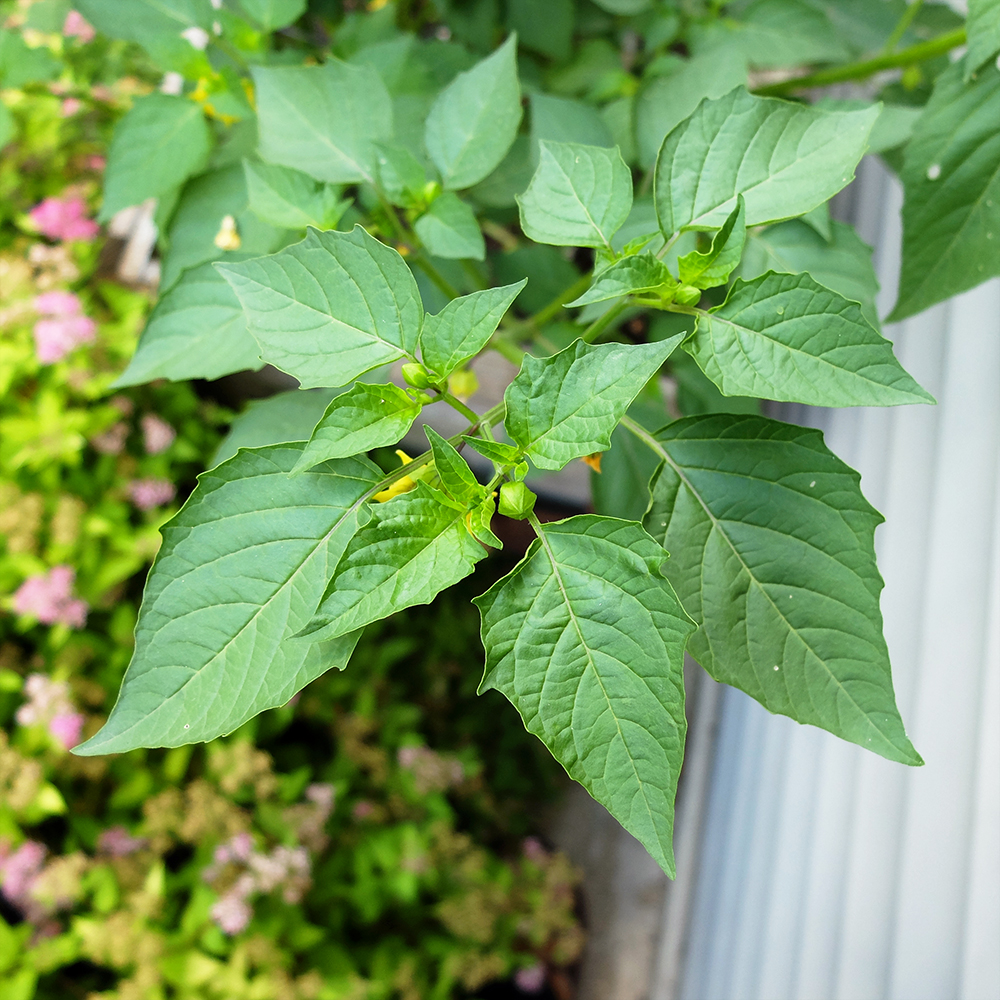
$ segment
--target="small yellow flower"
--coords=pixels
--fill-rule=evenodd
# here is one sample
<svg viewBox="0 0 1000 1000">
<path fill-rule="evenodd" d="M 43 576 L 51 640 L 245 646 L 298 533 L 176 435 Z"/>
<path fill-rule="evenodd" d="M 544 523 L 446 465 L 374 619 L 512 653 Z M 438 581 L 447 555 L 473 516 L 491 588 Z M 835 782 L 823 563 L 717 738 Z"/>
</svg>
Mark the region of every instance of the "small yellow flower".
<svg viewBox="0 0 1000 1000">
<path fill-rule="evenodd" d="M 596 472 L 601 473 L 601 458 L 603 453 L 598 452 L 582 456 L 582 461 Z"/>
<path fill-rule="evenodd" d="M 226 250 L 238 250 L 241 245 L 241 240 L 239 235 L 234 217 L 231 215 L 225 215 L 221 222 L 220 228 L 214 239 L 214 243 L 219 249 Z"/>
<path fill-rule="evenodd" d="M 384 490 L 374 495 L 373 498 L 376 502 L 381 503 L 385 502 L 399 495 L 410 491 L 416 487 L 416 481 L 409 476 L 405 476 L 396 481 Z M 403 467 L 409 464 L 413 461 L 407 454 L 398 448 L 395 453 L 401 460 Z"/>
</svg>

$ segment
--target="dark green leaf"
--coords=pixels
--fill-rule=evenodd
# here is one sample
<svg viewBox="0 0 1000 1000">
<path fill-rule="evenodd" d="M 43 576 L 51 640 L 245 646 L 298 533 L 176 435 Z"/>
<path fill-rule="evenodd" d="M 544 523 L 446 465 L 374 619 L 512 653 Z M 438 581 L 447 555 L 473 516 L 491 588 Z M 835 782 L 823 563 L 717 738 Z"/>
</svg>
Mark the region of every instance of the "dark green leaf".
<svg viewBox="0 0 1000 1000">
<path fill-rule="evenodd" d="M 662 572 L 667 553 L 636 523 L 585 515 L 542 526 L 540 535 L 516 569 L 476 600 L 483 618 L 482 635 L 488 658 L 480 690 L 498 689 L 518 708 L 527 729 L 537 735 L 566 769 L 636 837 L 670 876 L 674 874 L 672 840 L 674 801 L 686 734 L 683 676 L 683 646 L 694 627 Z"/>
<path fill-rule="evenodd" d="M 521 46 L 557 60 L 565 60 L 570 55 L 573 32 L 575 7 L 573 0 L 547 0 L 543 4 L 533 0 L 507 0 L 507 25 L 512 32 L 516 32 Z"/>
<path fill-rule="evenodd" d="M 485 256 L 485 242 L 474 213 L 468 204 L 451 191 L 445 191 L 433 201 L 428 210 L 415 221 L 414 230 L 421 241 L 432 255 L 448 259 L 470 259 L 483 260 Z"/>
<path fill-rule="evenodd" d="M 965 59 L 965 67 L 964 78 L 967 83 L 983 65 L 988 60 L 1000 51 L 1000 0 L 969 0 L 967 25 L 968 49 Z"/>
</svg>

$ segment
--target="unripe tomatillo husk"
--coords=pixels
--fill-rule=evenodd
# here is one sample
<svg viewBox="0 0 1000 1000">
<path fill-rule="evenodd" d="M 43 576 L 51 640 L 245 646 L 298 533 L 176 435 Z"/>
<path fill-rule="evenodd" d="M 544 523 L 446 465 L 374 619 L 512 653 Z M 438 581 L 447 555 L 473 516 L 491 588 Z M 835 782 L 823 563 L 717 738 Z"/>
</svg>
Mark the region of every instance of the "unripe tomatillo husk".
<svg viewBox="0 0 1000 1000">
<path fill-rule="evenodd" d="M 498 507 L 498 511 L 501 515 L 520 520 L 526 518 L 533 510 L 536 500 L 536 495 L 521 482 L 508 482 L 501 485 Z"/>
</svg>

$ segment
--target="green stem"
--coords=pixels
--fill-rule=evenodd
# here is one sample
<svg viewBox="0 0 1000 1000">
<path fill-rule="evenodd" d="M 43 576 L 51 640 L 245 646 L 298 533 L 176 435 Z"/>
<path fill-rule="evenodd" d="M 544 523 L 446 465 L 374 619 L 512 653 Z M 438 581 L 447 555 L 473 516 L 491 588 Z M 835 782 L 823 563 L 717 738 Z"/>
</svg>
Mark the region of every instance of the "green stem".
<svg viewBox="0 0 1000 1000">
<path fill-rule="evenodd" d="M 545 306 L 526 320 L 526 324 L 537 328 L 544 325 L 557 315 L 567 303 L 578 297 L 588 289 L 592 281 L 592 275 L 586 273 L 565 289 Z"/>
<path fill-rule="evenodd" d="M 481 423 L 481 418 L 477 413 L 448 391 L 441 391 L 440 399 L 459 412 L 474 424 Z"/>
<path fill-rule="evenodd" d="M 457 299 L 461 294 L 440 272 L 428 258 L 421 248 L 414 252 L 413 259 L 416 264 L 428 277 L 437 288 L 450 299 Z"/>
<path fill-rule="evenodd" d="M 629 302 L 627 298 L 622 298 L 605 313 L 590 325 L 580 337 L 586 342 L 592 343 L 605 332 L 608 327 L 628 308 Z"/>
<path fill-rule="evenodd" d="M 883 48 L 883 53 L 891 53 L 895 48 L 921 8 L 923 4 L 924 0 L 912 0 L 904 12 L 897 24 L 888 38 Z"/>
<path fill-rule="evenodd" d="M 801 90 L 854 80 L 861 80 L 883 70 L 905 67 L 945 54 L 966 42 L 966 28 L 959 28 L 926 41 L 908 47 L 897 52 L 884 54 L 868 59 L 831 68 L 756 89 L 754 93 L 761 96 L 780 96 Z"/>
<path fill-rule="evenodd" d="M 488 345 L 491 347 L 512 363 L 519 366 L 523 360 L 525 353 L 513 340 L 508 337 L 500 336 L 494 336 Z"/>
</svg>

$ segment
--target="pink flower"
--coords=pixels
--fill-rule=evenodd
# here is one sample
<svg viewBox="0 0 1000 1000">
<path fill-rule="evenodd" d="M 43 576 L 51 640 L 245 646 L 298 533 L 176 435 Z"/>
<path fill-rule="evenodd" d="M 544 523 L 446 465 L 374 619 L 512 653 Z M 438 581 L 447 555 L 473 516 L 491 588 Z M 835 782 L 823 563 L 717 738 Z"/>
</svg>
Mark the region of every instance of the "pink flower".
<svg viewBox="0 0 1000 1000">
<path fill-rule="evenodd" d="M 143 848 L 147 844 L 145 839 L 132 837 L 123 826 L 115 826 L 103 831 L 99 836 L 97 845 L 98 851 L 113 857 L 123 857 L 128 856 Z"/>
<path fill-rule="evenodd" d="M 355 821 L 362 821 L 368 818 L 375 812 L 375 808 L 374 804 L 366 800 L 359 800 L 352 808 L 352 816 Z"/>
<path fill-rule="evenodd" d="M 103 171 L 106 166 L 106 158 L 98 154 L 95 154 L 88 157 L 86 161 L 86 166 L 90 169 L 96 171 Z"/>
<path fill-rule="evenodd" d="M 238 892 L 234 890 L 225 894 L 211 907 L 210 914 L 212 918 L 224 933 L 231 935 L 239 933 L 245 929 L 253 914 L 252 908 Z"/>
<path fill-rule="evenodd" d="M 67 37 L 77 37 L 84 43 L 88 42 L 95 37 L 95 30 L 85 19 L 80 13 L 74 10 L 70 10 L 65 19 L 62 31 L 63 35 Z"/>
<path fill-rule="evenodd" d="M 541 992 L 545 984 L 545 969 L 540 963 L 528 968 L 519 970 L 514 977 L 515 984 L 521 992 L 532 994 Z"/>
<path fill-rule="evenodd" d="M 77 113 L 82 107 L 82 102 L 76 98 L 71 97 L 63 100 L 60 107 L 60 113 L 62 117 L 71 117 Z"/>
<path fill-rule="evenodd" d="M 125 423 L 117 422 L 108 429 L 90 440 L 92 447 L 97 451 L 103 454 L 120 454 L 124 448 L 129 431 L 128 427 Z"/>
<path fill-rule="evenodd" d="M 77 315 L 82 312 L 82 305 L 78 297 L 73 293 L 62 290 L 54 290 L 37 295 L 34 301 L 34 307 L 40 315 L 63 317 Z"/>
<path fill-rule="evenodd" d="M 48 726 L 49 733 L 68 750 L 79 744 L 82 738 L 82 732 L 85 721 L 85 717 L 81 714 L 76 712 L 56 714 L 51 720 Z"/>
<path fill-rule="evenodd" d="M 99 225 L 86 217 L 86 207 L 82 198 L 76 197 L 65 200 L 50 197 L 45 199 L 30 212 L 29 216 L 39 232 L 52 239 L 68 241 L 72 240 L 87 241 L 93 240 L 99 232 Z"/>
<path fill-rule="evenodd" d="M 143 479 L 133 480 L 128 487 L 130 497 L 135 505 L 142 510 L 150 510 L 172 501 L 177 493 L 173 484 L 166 479 L 151 477 Z"/>
<path fill-rule="evenodd" d="M 81 344 L 93 342 L 96 334 L 96 323 L 89 317 L 80 315 L 45 318 L 37 321 L 33 329 L 37 360 L 42 364 L 50 364 L 60 360 Z"/>
<path fill-rule="evenodd" d="M 525 856 L 530 860 L 536 863 L 544 861 L 548 856 L 548 852 L 537 837 L 529 836 L 522 841 L 522 849 Z"/>
<path fill-rule="evenodd" d="M 14 609 L 19 614 L 31 614 L 44 624 L 62 623 L 74 628 L 82 628 L 86 621 L 88 606 L 84 600 L 71 598 L 70 594 L 75 577 L 75 571 L 70 566 L 55 566 L 48 573 L 31 577 L 23 583 L 14 595 Z"/>
<path fill-rule="evenodd" d="M 12 854 L 0 858 L 0 876 L 2 876 L 2 893 L 11 903 L 20 904 L 25 902 L 31 887 L 40 872 L 45 858 L 46 850 L 42 844 L 32 841 L 27 841 Z"/>
<path fill-rule="evenodd" d="M 144 446 L 147 454 L 158 454 L 170 447 L 176 436 L 176 432 L 170 424 L 153 414 L 146 414 L 141 421 L 144 438 Z"/>
</svg>

